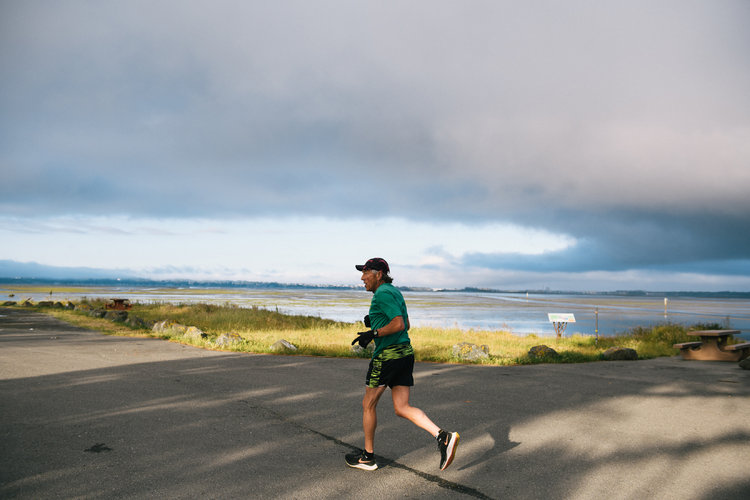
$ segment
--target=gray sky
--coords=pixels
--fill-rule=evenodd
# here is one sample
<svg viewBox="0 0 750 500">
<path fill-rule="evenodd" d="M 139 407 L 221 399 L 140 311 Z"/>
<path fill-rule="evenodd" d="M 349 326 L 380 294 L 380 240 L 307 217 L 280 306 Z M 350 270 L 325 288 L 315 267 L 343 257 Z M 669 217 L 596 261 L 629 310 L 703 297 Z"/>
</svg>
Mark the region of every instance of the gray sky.
<svg viewBox="0 0 750 500">
<path fill-rule="evenodd" d="M 226 235 L 225 246 L 251 246 L 253 250 L 221 257 L 207 249 L 185 256 L 173 275 L 222 276 L 300 281 L 358 281 L 348 268 L 376 254 L 393 261 L 409 285 L 456 286 L 750 290 L 750 1 L 681 1 L 376 2 L 0 1 L 0 170 L 0 237 L 11 243 L 0 250 L 0 259 L 60 266 L 105 266 L 94 257 L 106 250 L 123 268 L 146 270 L 155 277 L 173 263 L 177 240 Z M 54 248 L 64 234 L 79 256 Z M 117 245 L 111 243 L 112 227 L 121 229 Z M 152 248 L 133 257 L 133 248 Z"/>
</svg>

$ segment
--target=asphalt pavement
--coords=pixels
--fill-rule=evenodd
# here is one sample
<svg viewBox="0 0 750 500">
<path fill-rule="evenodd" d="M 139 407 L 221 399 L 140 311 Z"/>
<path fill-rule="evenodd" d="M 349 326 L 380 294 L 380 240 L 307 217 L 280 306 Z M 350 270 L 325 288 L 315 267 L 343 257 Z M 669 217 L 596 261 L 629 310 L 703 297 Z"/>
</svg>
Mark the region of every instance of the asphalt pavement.
<svg viewBox="0 0 750 500">
<path fill-rule="evenodd" d="M 30 310 L 0 308 L 0 498 L 347 498 L 680 499 L 747 499 L 750 493 L 750 372 L 733 363 L 685 361 L 677 357 L 651 360 L 502 367 L 417 363 L 411 403 L 423 409 L 439 426 L 462 434 L 455 462 L 445 471 L 439 471 L 437 447 L 432 437 L 394 414 L 387 393 L 381 401 L 375 451 L 381 467 L 374 473 L 347 468 L 343 455 L 362 445 L 361 404 L 367 360 L 274 355 L 257 355 L 210 351 L 154 339 L 115 337 L 84 330 Z"/>
</svg>

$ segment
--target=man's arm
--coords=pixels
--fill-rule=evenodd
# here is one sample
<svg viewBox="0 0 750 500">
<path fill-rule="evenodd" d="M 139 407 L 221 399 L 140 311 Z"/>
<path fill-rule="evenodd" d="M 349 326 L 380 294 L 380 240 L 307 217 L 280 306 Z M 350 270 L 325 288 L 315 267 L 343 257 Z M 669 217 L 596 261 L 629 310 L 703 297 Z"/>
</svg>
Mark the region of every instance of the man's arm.
<svg viewBox="0 0 750 500">
<path fill-rule="evenodd" d="M 404 321 L 402 316 L 395 316 L 386 326 L 377 329 L 378 336 L 381 337 L 397 333 L 399 333 L 405 329 Z"/>
</svg>

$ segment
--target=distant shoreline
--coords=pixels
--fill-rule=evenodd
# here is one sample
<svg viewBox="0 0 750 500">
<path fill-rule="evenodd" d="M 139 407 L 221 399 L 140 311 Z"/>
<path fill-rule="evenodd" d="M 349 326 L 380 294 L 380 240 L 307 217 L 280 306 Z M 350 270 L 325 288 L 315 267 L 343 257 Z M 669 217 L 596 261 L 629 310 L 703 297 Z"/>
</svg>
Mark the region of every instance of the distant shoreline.
<svg viewBox="0 0 750 500">
<path fill-rule="evenodd" d="M 177 288 L 211 288 L 262 289 L 347 290 L 357 290 L 363 288 L 359 285 L 328 285 L 230 280 L 219 281 L 185 280 L 156 280 L 128 278 L 124 279 L 72 279 L 0 277 L 0 286 L 7 285 L 40 285 L 89 287 L 93 286 L 110 287 L 154 287 Z M 678 297 L 750 299 L 750 291 L 744 292 L 722 291 L 713 292 L 703 291 L 653 291 L 635 290 L 589 291 L 515 289 L 500 289 L 471 287 L 457 288 L 435 288 L 399 286 L 400 290 L 412 292 L 477 293 L 523 294 L 546 295 L 577 295 L 581 296 L 592 295 L 631 297 Z"/>
</svg>

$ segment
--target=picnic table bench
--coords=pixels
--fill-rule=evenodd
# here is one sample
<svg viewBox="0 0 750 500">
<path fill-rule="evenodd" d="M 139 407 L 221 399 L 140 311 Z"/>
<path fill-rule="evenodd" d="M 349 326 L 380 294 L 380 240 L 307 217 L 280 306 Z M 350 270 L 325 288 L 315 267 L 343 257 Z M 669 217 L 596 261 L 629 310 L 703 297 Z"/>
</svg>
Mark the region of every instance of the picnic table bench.
<svg viewBox="0 0 750 500">
<path fill-rule="evenodd" d="M 112 310 L 128 310 L 132 307 L 128 299 L 123 299 L 115 298 L 111 299 L 111 303 L 105 305 L 105 309 Z"/>
<path fill-rule="evenodd" d="M 702 330 L 698 331 L 688 332 L 688 335 L 701 337 L 701 341 L 674 344 L 673 347 L 679 349 L 683 359 L 690 360 L 723 361 L 740 361 L 750 356 L 750 342 L 735 344 L 728 344 L 729 339 L 734 335 L 739 334 L 740 330 Z"/>
</svg>

